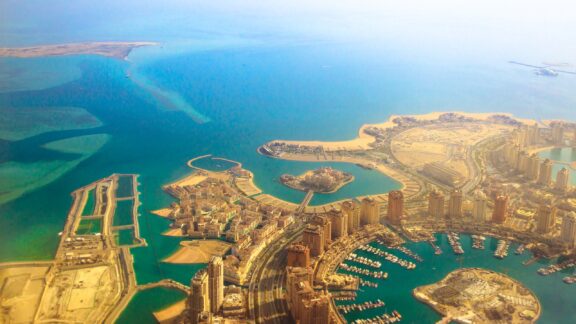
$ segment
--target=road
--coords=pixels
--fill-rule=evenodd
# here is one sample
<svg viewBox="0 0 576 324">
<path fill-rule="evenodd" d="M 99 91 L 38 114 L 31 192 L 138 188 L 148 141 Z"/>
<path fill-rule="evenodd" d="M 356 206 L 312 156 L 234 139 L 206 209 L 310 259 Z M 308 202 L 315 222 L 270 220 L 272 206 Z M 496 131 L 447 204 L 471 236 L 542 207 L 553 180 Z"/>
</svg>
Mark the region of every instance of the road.
<svg viewBox="0 0 576 324">
<path fill-rule="evenodd" d="M 283 234 L 283 239 L 274 242 L 265 250 L 259 259 L 260 262 L 254 266 L 253 274 L 250 280 L 249 287 L 249 317 L 255 319 L 256 323 L 289 323 L 291 322 L 287 305 L 283 295 L 286 261 L 286 246 L 298 239 L 304 228 L 303 224 Z"/>
</svg>

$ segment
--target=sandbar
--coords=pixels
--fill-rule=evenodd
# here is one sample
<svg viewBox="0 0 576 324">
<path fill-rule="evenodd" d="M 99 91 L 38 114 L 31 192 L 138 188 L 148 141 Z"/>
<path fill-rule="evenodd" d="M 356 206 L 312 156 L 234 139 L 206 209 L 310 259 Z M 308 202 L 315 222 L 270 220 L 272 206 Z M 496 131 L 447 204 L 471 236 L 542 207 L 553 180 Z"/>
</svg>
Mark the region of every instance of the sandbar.
<svg viewBox="0 0 576 324">
<path fill-rule="evenodd" d="M 162 311 L 152 312 L 155 318 L 160 324 L 176 323 L 177 318 L 182 314 L 186 307 L 186 300 L 182 300 L 166 308 L 161 310 Z"/>
<path fill-rule="evenodd" d="M 47 45 L 41 45 L 29 47 L 7 48 L 0 48 L 0 57 L 14 57 L 25 58 L 51 56 L 80 55 L 83 54 L 90 54 L 121 59 L 126 59 L 127 57 L 134 48 L 157 45 L 157 43 L 151 42 L 85 42 L 83 43 L 53 44 Z"/>
</svg>

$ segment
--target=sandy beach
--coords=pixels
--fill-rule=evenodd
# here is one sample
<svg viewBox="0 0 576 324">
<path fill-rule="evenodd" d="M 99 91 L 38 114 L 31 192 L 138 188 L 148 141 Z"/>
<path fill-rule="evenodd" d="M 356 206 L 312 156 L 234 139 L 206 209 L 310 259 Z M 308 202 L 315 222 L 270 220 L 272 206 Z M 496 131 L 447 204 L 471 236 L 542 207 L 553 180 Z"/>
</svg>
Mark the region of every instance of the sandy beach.
<svg viewBox="0 0 576 324">
<path fill-rule="evenodd" d="M 125 59 L 134 48 L 145 46 L 153 46 L 159 44 L 152 42 L 87 42 L 83 43 L 56 44 L 48 45 L 42 45 L 30 47 L 10 48 L 0 48 L 0 57 L 17 57 L 24 58 L 48 56 L 58 56 L 71 55 L 90 54 L 116 58 L 121 59 Z"/>
<path fill-rule="evenodd" d="M 413 118 L 419 121 L 425 121 L 438 119 L 439 116 L 446 113 L 453 113 L 461 115 L 465 117 L 472 118 L 484 121 L 488 120 L 490 116 L 499 115 L 503 115 L 515 119 L 516 121 L 531 125 L 536 123 L 534 120 L 518 118 L 508 113 L 478 113 L 456 112 L 433 112 L 428 114 L 418 115 L 391 115 L 386 122 L 374 124 L 365 124 L 360 127 L 357 137 L 351 140 L 330 142 L 324 141 L 307 141 L 285 140 L 275 140 L 270 142 L 280 142 L 305 146 L 323 146 L 325 151 L 331 151 L 342 150 L 353 151 L 371 149 L 369 145 L 375 141 L 374 137 L 365 133 L 364 130 L 369 127 L 385 128 L 391 128 L 395 126 L 393 120 L 399 117 L 408 117 Z"/>
<path fill-rule="evenodd" d="M 151 211 L 152 214 L 162 217 L 166 218 L 169 217 L 172 210 L 173 209 L 168 208 L 164 208 L 162 209 Z"/>
<path fill-rule="evenodd" d="M 152 313 L 157 321 L 162 324 L 176 323 L 176 319 L 185 309 L 185 300 L 182 300 L 160 311 L 154 312 Z"/>
</svg>

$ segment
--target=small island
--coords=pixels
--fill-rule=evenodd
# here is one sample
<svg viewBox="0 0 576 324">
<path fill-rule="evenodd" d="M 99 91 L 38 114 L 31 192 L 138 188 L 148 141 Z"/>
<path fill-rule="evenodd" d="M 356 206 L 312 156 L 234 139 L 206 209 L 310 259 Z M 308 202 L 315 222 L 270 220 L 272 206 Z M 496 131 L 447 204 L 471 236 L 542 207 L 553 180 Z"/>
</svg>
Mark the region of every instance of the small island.
<svg viewBox="0 0 576 324">
<path fill-rule="evenodd" d="M 120 59 L 126 59 L 132 50 L 139 47 L 157 45 L 157 43 L 151 42 L 86 42 L 84 43 L 54 44 L 50 45 L 41 45 L 30 47 L 8 48 L 0 48 L 0 57 L 15 57 L 24 58 L 50 56 L 79 55 L 89 54 L 115 58 Z"/>
<path fill-rule="evenodd" d="M 414 296 L 419 300 L 429 305 L 442 315 L 448 320 L 460 323 L 489 323 L 496 322 L 519 323 L 534 323 L 540 315 L 541 307 L 539 302 L 534 294 L 520 283 L 503 274 L 488 270 L 477 268 L 465 268 L 453 271 L 437 283 L 425 286 L 417 287 L 413 292 Z"/>
<path fill-rule="evenodd" d="M 313 191 L 319 193 L 331 193 L 335 192 L 345 185 L 353 181 L 354 177 L 352 174 L 331 168 L 332 167 L 324 167 L 317 169 L 308 171 L 301 175 L 297 176 L 286 174 L 282 175 L 280 178 L 281 183 L 293 189 L 304 191 Z"/>
</svg>

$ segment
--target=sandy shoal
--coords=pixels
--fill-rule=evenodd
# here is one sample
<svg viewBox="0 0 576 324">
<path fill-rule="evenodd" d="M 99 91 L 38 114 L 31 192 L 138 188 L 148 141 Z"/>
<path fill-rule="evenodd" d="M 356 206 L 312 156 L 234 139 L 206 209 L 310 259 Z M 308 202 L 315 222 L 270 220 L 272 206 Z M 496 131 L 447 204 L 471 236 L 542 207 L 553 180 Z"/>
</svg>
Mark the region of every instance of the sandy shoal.
<svg viewBox="0 0 576 324">
<path fill-rule="evenodd" d="M 182 300 L 160 311 L 154 312 L 152 313 L 157 321 L 162 324 L 176 323 L 177 318 L 185 309 L 185 300 Z"/>
<path fill-rule="evenodd" d="M 162 209 L 151 211 L 152 214 L 162 217 L 166 218 L 169 217 L 172 210 L 169 208 L 164 208 Z"/>
</svg>

